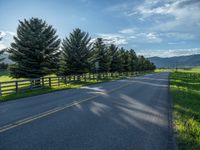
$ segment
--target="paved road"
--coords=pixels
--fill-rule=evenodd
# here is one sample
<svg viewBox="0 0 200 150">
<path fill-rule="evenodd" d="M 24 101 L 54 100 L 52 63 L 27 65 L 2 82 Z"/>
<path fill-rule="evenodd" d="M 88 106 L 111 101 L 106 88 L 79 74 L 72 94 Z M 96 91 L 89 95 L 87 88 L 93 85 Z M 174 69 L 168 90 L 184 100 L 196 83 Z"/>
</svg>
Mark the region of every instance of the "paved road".
<svg viewBox="0 0 200 150">
<path fill-rule="evenodd" d="M 168 79 L 169 73 L 158 73 L 156 74 L 151 74 L 140 77 L 93 85 L 77 89 L 61 91 L 19 100 L 0 103 L 0 150 L 56 150 L 169 150 L 173 149 L 170 121 L 171 114 L 170 111 L 170 97 L 168 87 Z"/>
</svg>

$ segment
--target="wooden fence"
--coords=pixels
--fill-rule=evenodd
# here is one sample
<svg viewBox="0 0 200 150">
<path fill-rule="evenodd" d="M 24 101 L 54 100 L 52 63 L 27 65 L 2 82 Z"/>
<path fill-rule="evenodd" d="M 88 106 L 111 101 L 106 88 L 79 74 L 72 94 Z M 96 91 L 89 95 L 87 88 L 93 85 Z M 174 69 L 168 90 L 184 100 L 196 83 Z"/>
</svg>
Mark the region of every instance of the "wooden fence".
<svg viewBox="0 0 200 150">
<path fill-rule="evenodd" d="M 41 89 L 54 87 L 57 86 L 66 85 L 71 83 L 75 83 L 86 82 L 94 80 L 99 80 L 108 79 L 113 77 L 132 76 L 136 75 L 140 72 L 125 72 L 121 73 L 115 72 L 113 73 L 106 73 L 92 74 L 90 73 L 78 75 L 61 76 L 53 77 L 45 77 L 32 79 L 20 80 L 16 80 L 5 82 L 0 82 L 0 96 L 12 94 L 21 92 L 25 92 L 33 90 L 37 90 Z"/>
</svg>

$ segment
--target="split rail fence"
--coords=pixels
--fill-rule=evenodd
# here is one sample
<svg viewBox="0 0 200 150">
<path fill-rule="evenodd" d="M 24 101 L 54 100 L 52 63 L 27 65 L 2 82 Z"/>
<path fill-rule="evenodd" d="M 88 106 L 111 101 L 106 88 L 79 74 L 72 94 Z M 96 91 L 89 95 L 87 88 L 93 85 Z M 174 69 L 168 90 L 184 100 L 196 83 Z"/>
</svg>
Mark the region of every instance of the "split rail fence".
<svg viewBox="0 0 200 150">
<path fill-rule="evenodd" d="M 26 92 L 34 90 L 44 89 L 45 88 L 49 88 L 57 86 L 66 85 L 72 83 L 88 82 L 94 80 L 102 80 L 111 78 L 115 77 L 136 76 L 136 75 L 142 73 L 140 72 L 125 72 L 121 73 L 116 72 L 112 73 L 100 73 L 96 74 L 90 73 L 78 75 L 61 76 L 51 77 L 44 77 L 32 79 L 19 80 L 15 80 L 6 82 L 0 82 L 0 96 L 1 96 L 18 93 L 21 92 Z"/>
</svg>

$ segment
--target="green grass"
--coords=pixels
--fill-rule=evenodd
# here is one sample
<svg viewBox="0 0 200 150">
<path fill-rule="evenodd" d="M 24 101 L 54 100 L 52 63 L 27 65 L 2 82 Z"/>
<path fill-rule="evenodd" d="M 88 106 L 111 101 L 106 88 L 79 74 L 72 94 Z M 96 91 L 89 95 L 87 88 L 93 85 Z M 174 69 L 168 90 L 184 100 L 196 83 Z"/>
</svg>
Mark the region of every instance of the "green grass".
<svg viewBox="0 0 200 150">
<path fill-rule="evenodd" d="M 155 72 L 157 73 L 162 72 L 168 72 L 172 70 L 170 69 L 159 69 L 159 68 L 154 71 Z"/>
<path fill-rule="evenodd" d="M 23 79 L 25 78 L 21 78 L 19 79 L 13 78 L 9 75 L 9 71 L 7 70 L 0 70 L 0 82 L 8 81 L 19 80 Z M 48 75 L 48 77 L 51 76 L 57 76 L 55 75 L 51 74 L 53 75 Z"/>
<path fill-rule="evenodd" d="M 67 89 L 78 88 L 82 86 L 88 85 L 96 83 L 99 83 L 96 81 L 92 81 L 88 82 L 74 83 L 73 83 L 65 85 L 66 86 L 54 86 L 50 88 L 48 88 L 37 90 L 30 91 L 26 92 L 21 92 L 20 94 L 20 92 L 16 94 L 12 94 L 3 96 L 0 97 L 0 102 L 11 100 L 27 97 L 38 95 L 39 95 L 52 92 L 55 91 L 57 91 Z"/>
<path fill-rule="evenodd" d="M 9 74 L 10 73 L 6 70 L 0 70 L 0 82 L 7 81 L 15 80 L 15 79 L 10 77 Z"/>
<path fill-rule="evenodd" d="M 172 94 L 173 98 L 174 112 L 173 110 L 174 120 L 174 125 L 176 133 L 177 140 L 178 146 L 180 150 L 200 150 L 200 69 L 178 70 L 178 72 L 175 72 L 175 71 L 171 73 L 171 83 L 170 87 Z"/>
<path fill-rule="evenodd" d="M 96 81 L 98 80 L 87 80 L 87 82 L 81 81 L 83 82 L 76 83 L 60 84 L 60 86 L 52 86 L 50 89 L 49 87 L 44 89 L 37 90 L 24 92 L 18 92 L 20 93 L 6 95 L 0 96 L 0 102 L 22 98 L 32 96 L 39 95 L 55 91 L 64 90 L 66 89 L 79 88 L 87 85 L 99 83 L 112 81 L 122 79 L 127 78 L 127 76 L 122 76 L 120 77 L 107 77 L 109 78 Z M 0 71 L 0 82 L 5 81 L 17 80 L 12 78 L 12 80 L 8 75 L 10 74 L 6 71 L 2 71 L 1 73 Z M 141 73 L 137 75 L 142 75 L 148 73 L 147 71 L 146 73 Z"/>
</svg>

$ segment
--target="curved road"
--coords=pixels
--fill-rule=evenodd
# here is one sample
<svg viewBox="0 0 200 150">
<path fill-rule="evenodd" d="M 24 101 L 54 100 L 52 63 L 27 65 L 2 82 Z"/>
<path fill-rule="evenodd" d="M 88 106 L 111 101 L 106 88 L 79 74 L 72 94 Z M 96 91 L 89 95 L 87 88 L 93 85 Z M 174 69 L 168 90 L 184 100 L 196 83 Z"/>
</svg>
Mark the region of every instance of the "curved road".
<svg viewBox="0 0 200 150">
<path fill-rule="evenodd" d="M 171 101 L 169 91 L 168 79 L 169 73 L 157 73 L 139 77 L 93 85 L 76 89 L 61 91 L 8 102 L 0 103 L 0 150 L 86 150 L 173 150 L 173 145 L 171 123 Z"/>
</svg>

